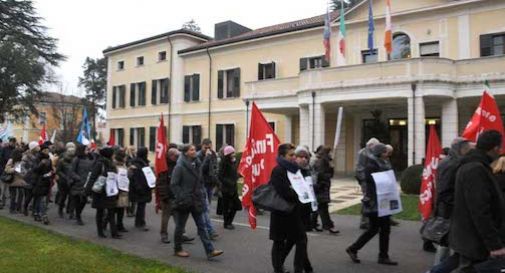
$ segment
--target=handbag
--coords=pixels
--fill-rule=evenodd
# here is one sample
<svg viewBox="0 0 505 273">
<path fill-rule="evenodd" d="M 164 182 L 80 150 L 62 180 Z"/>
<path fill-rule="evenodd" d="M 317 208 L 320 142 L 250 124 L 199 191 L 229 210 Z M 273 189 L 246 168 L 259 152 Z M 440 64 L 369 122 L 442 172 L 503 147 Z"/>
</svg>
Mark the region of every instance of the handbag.
<svg viewBox="0 0 505 273">
<path fill-rule="evenodd" d="M 126 192 L 120 191 L 120 192 L 118 196 L 117 207 L 120 208 L 125 208 L 129 206 L 128 192 Z"/>
<path fill-rule="evenodd" d="M 5 183 L 7 184 L 11 184 L 14 180 L 14 176 L 13 174 L 9 174 L 4 172 L 4 174 L 3 172 L 1 176 L 0 174 L 0 180 Z"/>
<path fill-rule="evenodd" d="M 101 175 L 102 176 L 99 176 L 97 180 L 93 183 L 92 190 L 93 192 L 98 193 L 102 193 L 106 183 L 107 178 L 106 177 Z"/>
<path fill-rule="evenodd" d="M 266 184 L 260 186 L 254 190 L 252 198 L 253 203 L 256 208 L 263 209 L 268 211 L 275 212 L 274 211 L 287 213 L 291 212 L 294 208 L 295 204 L 288 202 L 284 199 L 276 192 L 274 187 L 270 184 Z"/>
<path fill-rule="evenodd" d="M 438 216 L 432 216 L 426 221 L 421 229 L 421 235 L 424 240 L 430 241 L 436 243 L 440 245 L 444 243 L 444 238 L 448 235 L 450 228 L 450 219 L 446 219 L 442 217 Z"/>
</svg>

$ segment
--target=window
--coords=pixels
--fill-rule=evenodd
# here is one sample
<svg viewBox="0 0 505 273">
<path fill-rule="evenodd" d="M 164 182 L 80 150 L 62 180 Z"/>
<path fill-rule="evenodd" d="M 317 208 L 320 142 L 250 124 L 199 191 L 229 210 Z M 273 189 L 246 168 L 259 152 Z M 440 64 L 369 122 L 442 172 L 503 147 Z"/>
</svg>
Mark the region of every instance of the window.
<svg viewBox="0 0 505 273">
<path fill-rule="evenodd" d="M 130 105 L 131 107 L 140 106 L 145 106 L 146 104 L 146 82 L 140 82 L 138 83 L 131 83 L 130 86 Z"/>
<path fill-rule="evenodd" d="M 439 42 L 437 41 L 435 42 L 421 43 L 420 46 L 420 56 L 423 57 L 438 57 L 440 56 L 439 51 Z"/>
<path fill-rule="evenodd" d="M 166 79 L 152 80 L 151 99 L 151 105 L 155 105 L 159 103 L 161 104 L 165 104 L 169 102 L 169 78 L 164 78 Z"/>
<path fill-rule="evenodd" d="M 114 133 L 115 138 L 114 140 L 116 145 L 123 147 L 124 147 L 124 129 L 120 128 L 121 129 L 111 129 L 111 131 L 114 130 L 115 135 Z"/>
<path fill-rule="evenodd" d="M 151 151 L 155 151 L 156 142 L 157 132 L 157 127 L 150 127 L 149 130 L 149 150 Z"/>
<path fill-rule="evenodd" d="M 275 62 L 270 62 L 272 63 L 259 63 L 258 66 L 258 80 L 271 79 L 277 78 L 276 77 L 276 67 Z"/>
<path fill-rule="evenodd" d="M 374 50 L 364 50 L 360 53 L 362 53 L 362 62 L 365 63 L 374 63 L 378 61 L 378 50 L 376 49 L 372 49 Z"/>
<path fill-rule="evenodd" d="M 46 124 L 47 120 L 47 113 L 45 112 L 39 112 L 39 124 Z"/>
<path fill-rule="evenodd" d="M 141 66 L 144 65 L 144 57 L 142 56 L 138 57 L 137 58 L 137 66 Z"/>
<path fill-rule="evenodd" d="M 301 58 L 300 61 L 300 71 L 302 71 L 310 69 L 315 69 L 323 67 L 329 67 L 329 62 L 325 59 L 324 55 L 320 56 L 305 58 Z"/>
<path fill-rule="evenodd" d="M 186 75 L 184 78 L 184 101 L 186 102 L 195 101 L 199 101 L 200 80 L 200 75 L 198 74 L 195 74 L 191 75 Z"/>
<path fill-rule="evenodd" d="M 117 64 L 117 70 L 123 70 L 124 68 L 124 61 L 118 61 Z"/>
<path fill-rule="evenodd" d="M 115 86 L 113 87 L 112 102 L 112 107 L 113 109 L 118 108 L 124 108 L 125 106 L 125 97 L 126 87 L 125 85 L 121 85 L 119 86 Z"/>
<path fill-rule="evenodd" d="M 234 132 L 235 134 L 235 129 L 234 124 L 216 124 L 216 150 L 219 150 L 225 144 L 229 145 L 234 146 L 235 137 Z"/>
<path fill-rule="evenodd" d="M 275 133 L 275 122 L 268 122 L 273 132 L 274 131 Z"/>
<path fill-rule="evenodd" d="M 166 59 L 167 55 L 166 51 L 162 51 L 158 53 L 158 60 L 159 62 L 167 60 Z"/>
<path fill-rule="evenodd" d="M 183 126 L 183 143 L 186 144 L 200 144 L 201 142 L 201 132 L 202 130 L 200 125 L 196 125 L 194 126 Z"/>
<path fill-rule="evenodd" d="M 218 70 L 218 98 L 225 98 L 240 97 L 240 67 L 235 69 L 225 70 Z"/>
<path fill-rule="evenodd" d="M 497 34 L 493 34 L 481 35 L 480 38 L 481 56 L 483 57 L 488 56 L 492 56 L 501 55 L 505 54 L 505 33 L 499 33 Z"/>
<path fill-rule="evenodd" d="M 145 145 L 145 128 L 130 128 L 130 145 L 135 146 L 138 148 L 140 147 L 144 147 Z"/>
<path fill-rule="evenodd" d="M 398 33 L 400 34 L 395 34 L 393 37 L 393 50 L 391 56 L 392 59 L 395 60 L 400 59 L 411 58 L 410 37 L 407 35 L 403 33 Z"/>
</svg>

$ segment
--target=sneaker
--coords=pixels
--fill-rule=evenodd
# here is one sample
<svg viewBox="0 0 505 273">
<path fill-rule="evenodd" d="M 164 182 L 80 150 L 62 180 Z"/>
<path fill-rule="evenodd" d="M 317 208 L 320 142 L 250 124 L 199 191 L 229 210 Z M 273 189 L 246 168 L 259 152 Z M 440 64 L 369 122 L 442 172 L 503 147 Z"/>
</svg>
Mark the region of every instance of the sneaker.
<svg viewBox="0 0 505 273">
<path fill-rule="evenodd" d="M 209 260 L 215 257 L 222 255 L 225 252 L 221 250 L 215 250 L 207 254 L 207 257 Z"/>
<path fill-rule="evenodd" d="M 211 240 L 215 240 L 220 236 L 216 233 L 211 233 L 213 234 L 209 234 L 211 235 L 209 236 Z"/>
<path fill-rule="evenodd" d="M 190 253 L 186 251 L 182 250 L 180 251 L 178 251 L 174 253 L 175 256 L 183 258 L 186 258 L 190 256 Z"/>
<path fill-rule="evenodd" d="M 165 244 L 169 244 L 171 242 L 168 238 L 168 236 L 162 236 L 161 238 L 161 242 Z"/>
</svg>

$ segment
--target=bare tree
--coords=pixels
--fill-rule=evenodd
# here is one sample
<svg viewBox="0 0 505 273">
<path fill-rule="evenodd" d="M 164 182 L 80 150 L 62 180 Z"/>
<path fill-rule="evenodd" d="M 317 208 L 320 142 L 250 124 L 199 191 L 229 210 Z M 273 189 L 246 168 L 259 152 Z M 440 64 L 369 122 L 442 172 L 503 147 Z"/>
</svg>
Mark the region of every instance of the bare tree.
<svg viewBox="0 0 505 273">
<path fill-rule="evenodd" d="M 187 22 L 182 25 L 182 29 L 184 29 L 199 33 L 201 33 L 201 29 L 197 23 L 196 23 L 194 19 L 191 19 L 191 20 Z"/>
</svg>

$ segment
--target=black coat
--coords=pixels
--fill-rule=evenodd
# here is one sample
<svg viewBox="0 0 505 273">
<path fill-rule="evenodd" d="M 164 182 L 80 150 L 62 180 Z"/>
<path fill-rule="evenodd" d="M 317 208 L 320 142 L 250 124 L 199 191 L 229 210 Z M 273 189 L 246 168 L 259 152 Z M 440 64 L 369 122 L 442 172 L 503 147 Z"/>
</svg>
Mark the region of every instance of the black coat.
<svg viewBox="0 0 505 273">
<path fill-rule="evenodd" d="M 35 182 L 33 186 L 33 192 L 32 192 L 34 196 L 45 196 L 49 194 L 51 186 L 51 182 L 52 176 L 51 174 L 52 170 L 52 165 L 48 155 L 44 155 L 46 154 L 39 153 L 36 166 L 33 170 L 33 176 Z"/>
<path fill-rule="evenodd" d="M 93 167 L 90 177 L 89 182 L 86 186 L 86 193 L 91 194 L 92 198 L 92 207 L 98 209 L 106 209 L 115 208 L 117 204 L 118 195 L 109 197 L 106 194 L 105 190 L 105 186 L 101 193 L 97 193 L 91 190 L 94 183 L 100 175 L 107 177 L 107 172 L 112 172 L 117 173 L 117 170 L 113 163 L 110 159 L 106 158 L 100 156 L 96 163 Z"/>
<path fill-rule="evenodd" d="M 373 173 L 386 171 L 390 170 L 390 164 L 387 162 L 382 160 L 375 157 L 371 157 L 366 161 L 365 174 L 365 192 L 364 196 L 362 200 L 362 213 L 365 215 L 374 215 L 378 213 L 377 194 L 375 182 L 372 176 Z"/>
<path fill-rule="evenodd" d="M 75 157 L 71 155 L 66 153 L 61 157 L 59 158 L 56 169 L 56 175 L 58 176 L 58 180 L 57 182 L 59 191 L 63 191 L 68 192 L 70 189 L 71 185 L 73 182 L 73 180 L 77 178 L 73 172 L 72 169 L 72 162 L 74 158 Z"/>
<path fill-rule="evenodd" d="M 2 174 L 6 165 L 8 161 L 11 157 L 12 152 L 14 151 L 15 147 L 8 145 L 7 146 L 0 148 L 0 174 Z"/>
<path fill-rule="evenodd" d="M 168 161 L 167 160 L 168 170 L 165 172 L 160 173 L 156 181 L 156 189 L 157 193 L 159 196 L 160 200 L 167 202 L 168 201 L 174 199 L 174 195 L 170 188 L 171 180 L 174 168 L 175 168 L 176 162 Z"/>
<path fill-rule="evenodd" d="M 314 171 L 316 172 L 317 178 L 316 184 L 314 185 L 314 189 L 318 203 L 329 203 L 331 200 L 330 196 L 331 180 L 333 176 L 333 169 L 330 165 L 330 158 L 327 156 L 318 156 L 314 164 Z"/>
<path fill-rule="evenodd" d="M 95 160 L 90 156 L 81 156 L 79 157 L 75 157 L 72 162 L 72 171 L 74 179 L 71 185 L 71 190 L 70 188 L 71 195 L 85 195 L 85 184 L 88 177 L 91 173 Z"/>
<path fill-rule="evenodd" d="M 151 189 L 148 184 L 142 168 L 149 167 L 149 163 L 143 159 L 139 158 L 135 158 L 132 162 L 133 169 L 132 174 L 130 178 L 129 195 L 130 201 L 134 202 L 143 203 L 147 203 L 151 202 L 152 198 L 152 193 Z"/>
<path fill-rule="evenodd" d="M 460 160 L 453 155 L 449 155 L 449 156 L 442 160 L 437 168 L 436 191 L 436 198 L 435 196 L 436 208 L 435 215 L 450 219 L 453 210 L 454 204 L 455 184 L 457 171 L 460 165 Z"/>
<path fill-rule="evenodd" d="M 462 165 L 458 170 L 456 178 L 455 199 L 454 208 L 451 220 L 451 228 L 449 236 L 450 242 L 450 247 L 463 256 L 467 257 L 474 260 L 484 260 L 488 258 L 490 251 L 500 249 L 505 247 L 505 201 L 499 185 L 492 173 L 490 166 L 492 159 L 484 152 L 480 150 L 473 150 L 462 158 Z"/>
<path fill-rule="evenodd" d="M 172 175 L 170 187 L 174 195 L 173 207 L 177 210 L 187 210 L 199 212 L 203 212 L 205 205 L 204 201 L 205 197 L 202 188 L 202 179 L 200 169 L 200 161 L 197 159 L 191 161 L 184 155 L 180 155 Z"/>
<path fill-rule="evenodd" d="M 213 151 L 208 155 L 204 154 L 203 150 L 202 150 L 198 152 L 197 157 L 201 163 L 201 168 L 202 178 L 203 184 L 207 187 L 213 187 L 217 185 L 217 154 Z"/>
<path fill-rule="evenodd" d="M 272 171 L 270 182 L 280 196 L 288 202 L 296 204 L 293 210 L 289 213 L 275 212 L 271 212 L 270 227 L 270 239 L 276 241 L 289 239 L 295 241 L 303 240 L 306 237 L 305 228 L 302 217 L 302 204 L 299 202 L 297 193 L 292 188 L 287 175 L 287 170 L 278 164 Z"/>
<path fill-rule="evenodd" d="M 220 183 L 220 188 L 223 198 L 227 198 L 230 199 L 238 197 L 238 190 L 237 183 L 239 176 L 237 171 L 237 167 L 234 163 L 230 162 L 228 158 L 224 157 L 220 163 L 220 167 L 218 173 L 218 179 Z"/>
</svg>

